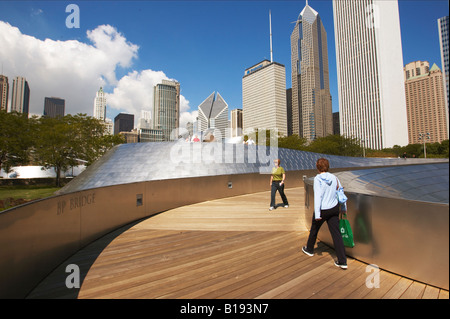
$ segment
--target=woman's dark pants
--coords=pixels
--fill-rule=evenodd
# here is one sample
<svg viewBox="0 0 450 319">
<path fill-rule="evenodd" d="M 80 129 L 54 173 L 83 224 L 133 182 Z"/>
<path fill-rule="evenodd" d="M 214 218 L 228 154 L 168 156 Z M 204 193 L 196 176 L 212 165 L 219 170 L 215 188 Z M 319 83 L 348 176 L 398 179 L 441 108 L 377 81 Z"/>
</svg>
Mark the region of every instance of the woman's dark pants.
<svg viewBox="0 0 450 319">
<path fill-rule="evenodd" d="M 338 263 L 343 264 L 347 264 L 347 259 L 345 253 L 345 248 L 339 226 L 339 204 L 331 209 L 325 210 L 321 210 L 321 219 L 316 221 L 314 213 L 313 213 L 311 229 L 307 243 L 307 252 L 313 253 L 315 244 L 319 230 L 323 223 L 326 221 L 331 235 L 333 240 L 334 246 L 335 251 L 338 259 Z"/>
<path fill-rule="evenodd" d="M 288 201 L 285 195 L 284 190 L 284 182 L 280 187 L 280 181 L 272 181 L 271 192 L 271 198 L 270 207 L 275 207 L 275 196 L 277 191 L 279 192 L 282 199 L 283 203 L 285 206 L 288 205 Z"/>
</svg>

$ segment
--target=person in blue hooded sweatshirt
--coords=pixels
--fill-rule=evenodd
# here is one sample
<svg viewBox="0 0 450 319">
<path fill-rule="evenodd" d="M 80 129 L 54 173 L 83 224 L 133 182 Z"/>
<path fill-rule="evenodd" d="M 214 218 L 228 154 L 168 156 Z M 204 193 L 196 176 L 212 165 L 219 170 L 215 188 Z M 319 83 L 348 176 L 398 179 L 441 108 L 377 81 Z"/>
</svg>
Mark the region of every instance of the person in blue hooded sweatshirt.
<svg viewBox="0 0 450 319">
<path fill-rule="evenodd" d="M 328 172 L 329 166 L 329 162 L 326 158 L 321 158 L 316 161 L 316 166 L 319 172 L 314 179 L 314 213 L 310 232 L 306 246 L 302 247 L 302 251 L 309 256 L 314 256 L 314 246 L 321 226 L 326 221 L 333 240 L 335 250 L 337 257 L 337 261 L 335 261 L 335 265 L 343 269 L 347 269 L 347 259 L 345 253 L 345 249 L 339 226 L 339 218 L 340 206 L 336 195 L 337 185 L 341 186 L 339 181 L 336 176 Z M 346 211 L 346 204 L 342 204 L 341 210 Z"/>
</svg>

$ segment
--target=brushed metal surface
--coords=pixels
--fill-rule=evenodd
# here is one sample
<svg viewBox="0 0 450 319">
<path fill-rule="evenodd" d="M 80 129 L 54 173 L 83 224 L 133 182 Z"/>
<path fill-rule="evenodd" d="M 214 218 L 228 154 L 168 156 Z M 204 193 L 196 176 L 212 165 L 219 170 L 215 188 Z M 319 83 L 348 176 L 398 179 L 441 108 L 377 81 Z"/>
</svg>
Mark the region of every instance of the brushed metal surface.
<svg viewBox="0 0 450 319">
<path fill-rule="evenodd" d="M 361 168 L 385 166 L 411 165 L 415 164 L 444 162 L 448 163 L 448 159 L 414 159 L 392 158 L 362 158 L 328 155 L 266 146 L 220 143 L 157 142 L 150 143 L 121 144 L 112 149 L 59 191 L 60 194 L 107 186 L 145 181 L 190 177 L 211 176 L 254 173 L 270 173 L 274 159 L 281 159 L 281 166 L 288 171 L 315 170 L 317 158 L 324 157 L 329 159 L 331 167 L 335 169 Z"/>
<path fill-rule="evenodd" d="M 214 199 L 258 192 L 267 190 L 269 177 L 263 173 L 210 176 L 149 181 L 102 187 L 56 196 L 19 206 L 0 213 L 0 292 L 0 298 L 24 298 L 37 284 L 66 259 L 88 244 L 106 234 L 124 225 L 173 208 Z M 287 180 L 291 187 L 299 186 L 303 183 L 299 172 L 289 172 Z M 141 196 L 143 205 L 136 205 L 137 194 Z M 233 188 L 227 187 L 231 181 Z"/>
<path fill-rule="evenodd" d="M 283 167 L 288 171 L 286 182 L 292 187 L 303 185 L 304 176 L 315 176 L 315 161 L 325 155 L 298 151 L 265 147 L 223 144 L 219 143 L 181 145 L 168 142 L 155 143 L 125 144 L 115 147 L 68 184 L 55 196 L 0 212 L 0 298 L 22 298 L 58 265 L 81 248 L 107 233 L 126 224 L 169 209 L 213 199 L 252 193 L 267 190 L 268 172 L 274 159 L 281 158 Z M 368 249 L 356 248 L 359 254 L 373 256 L 374 261 L 384 261 L 384 256 L 394 255 L 382 245 L 387 244 L 374 227 L 389 222 L 389 214 L 376 214 L 374 208 L 378 210 L 382 202 L 375 197 L 354 193 L 349 198 L 349 212 L 360 209 L 364 227 L 369 227 L 372 238 Z M 361 169 L 372 167 L 444 162 L 448 164 L 448 160 L 371 159 L 327 156 L 334 170 Z M 448 203 L 446 221 L 441 213 L 437 213 L 436 222 L 447 226 L 446 232 L 439 227 L 439 239 L 446 236 L 447 266 L 448 276 Z M 305 204 L 309 205 L 309 213 L 313 206 L 313 191 L 306 188 Z M 387 254 L 381 256 L 374 253 L 377 249 Z M 392 262 L 396 268 L 398 261 L 392 257 Z M 142 205 L 137 205 L 137 198 L 141 199 Z M 436 239 L 432 244 L 441 245 Z M 177 150 L 174 146 L 186 148 Z M 377 220 L 382 217 L 387 221 Z"/>
</svg>

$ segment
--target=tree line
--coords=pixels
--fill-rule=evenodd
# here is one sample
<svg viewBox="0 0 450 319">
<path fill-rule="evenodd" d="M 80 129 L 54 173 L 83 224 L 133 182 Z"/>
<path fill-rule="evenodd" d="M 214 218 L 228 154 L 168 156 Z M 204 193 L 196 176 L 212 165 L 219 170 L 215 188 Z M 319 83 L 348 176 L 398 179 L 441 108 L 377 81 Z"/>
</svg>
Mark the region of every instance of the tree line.
<svg viewBox="0 0 450 319">
<path fill-rule="evenodd" d="M 101 121 L 85 114 L 67 115 L 59 118 L 41 117 L 33 116 L 29 118 L 20 113 L 15 112 L 7 113 L 3 109 L 0 113 L 0 168 L 8 173 L 13 166 L 26 165 L 38 165 L 47 168 L 53 167 L 56 172 L 56 183 L 59 187 L 61 173 L 81 162 L 88 166 L 98 159 L 112 147 L 125 142 L 123 135 L 113 135 L 105 134 L 105 126 Z M 355 157 L 403 157 L 405 153 L 407 157 L 424 157 L 424 144 L 412 144 L 377 150 L 363 148 L 360 140 L 343 136 L 337 134 L 318 138 L 309 143 L 305 139 L 297 135 L 287 136 L 277 136 L 279 147 L 332 155 L 337 155 Z M 427 143 L 426 148 L 427 157 L 449 158 L 449 139 L 438 143 Z M 270 131 L 266 131 L 266 145 L 270 144 Z M 258 129 L 253 140 L 258 141 Z M 246 134 L 244 140 L 249 139 Z"/>
<path fill-rule="evenodd" d="M 3 109 L 0 113 L 0 168 L 9 173 L 12 166 L 27 165 L 38 165 L 47 168 L 53 167 L 56 172 L 56 185 L 60 186 L 61 172 L 82 163 L 88 166 L 98 159 L 108 150 L 114 146 L 124 142 L 124 138 L 119 135 L 111 135 L 105 134 L 105 126 L 101 121 L 85 114 L 68 115 L 56 118 L 33 116 L 29 118 L 20 113 L 15 112 L 7 113 Z"/>
<path fill-rule="evenodd" d="M 325 154 L 355 157 L 402 157 L 405 155 L 410 158 L 424 158 L 424 144 L 411 144 L 404 146 L 395 145 L 394 147 L 377 150 L 363 147 L 363 143 L 358 138 L 350 138 L 337 134 L 318 138 L 308 143 L 306 139 L 295 135 L 278 137 L 278 147 Z M 426 149 L 427 158 L 449 158 L 449 141 L 448 139 L 438 143 L 426 143 Z M 270 139 L 270 131 L 266 131 L 266 145 L 269 145 Z M 254 141 L 258 141 L 258 130 L 256 130 Z M 245 141 L 249 136 L 244 136 Z"/>
</svg>

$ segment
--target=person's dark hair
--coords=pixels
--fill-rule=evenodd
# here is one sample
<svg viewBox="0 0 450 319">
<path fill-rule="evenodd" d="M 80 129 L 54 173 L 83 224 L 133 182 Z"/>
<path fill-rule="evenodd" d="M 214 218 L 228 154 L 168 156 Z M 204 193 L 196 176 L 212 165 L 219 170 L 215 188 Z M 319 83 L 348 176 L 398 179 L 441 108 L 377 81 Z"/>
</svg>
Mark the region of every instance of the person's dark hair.
<svg viewBox="0 0 450 319">
<path fill-rule="evenodd" d="M 316 163 L 316 166 L 319 172 L 328 172 L 329 168 L 329 161 L 327 159 L 323 158 L 319 158 Z"/>
</svg>

